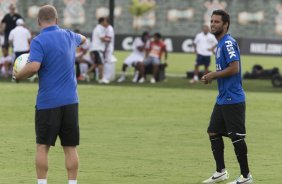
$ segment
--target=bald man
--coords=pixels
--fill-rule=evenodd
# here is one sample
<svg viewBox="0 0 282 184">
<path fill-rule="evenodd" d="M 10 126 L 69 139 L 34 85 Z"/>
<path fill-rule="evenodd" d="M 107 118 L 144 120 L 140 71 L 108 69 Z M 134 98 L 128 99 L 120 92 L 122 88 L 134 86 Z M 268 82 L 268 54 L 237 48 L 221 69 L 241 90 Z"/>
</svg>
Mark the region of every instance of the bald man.
<svg viewBox="0 0 282 184">
<path fill-rule="evenodd" d="M 18 73 L 14 73 L 14 79 L 19 80 L 30 77 L 38 72 L 39 80 L 39 87 L 36 104 L 35 122 L 37 151 L 36 152 L 36 167 L 38 184 L 47 184 L 48 158 L 48 154 L 50 146 L 54 146 L 58 135 L 65 154 L 65 164 L 67 171 L 69 184 L 77 184 L 77 177 L 79 161 L 77 151 L 77 147 L 79 143 L 78 103 L 77 85 L 76 76 L 74 69 L 75 65 L 75 53 L 76 47 L 80 45 L 86 41 L 86 37 L 71 31 L 62 29 L 57 25 L 58 17 L 55 7 L 50 5 L 46 5 L 41 7 L 38 13 L 38 23 L 41 29 L 41 33 L 31 41 L 29 63 Z"/>
</svg>

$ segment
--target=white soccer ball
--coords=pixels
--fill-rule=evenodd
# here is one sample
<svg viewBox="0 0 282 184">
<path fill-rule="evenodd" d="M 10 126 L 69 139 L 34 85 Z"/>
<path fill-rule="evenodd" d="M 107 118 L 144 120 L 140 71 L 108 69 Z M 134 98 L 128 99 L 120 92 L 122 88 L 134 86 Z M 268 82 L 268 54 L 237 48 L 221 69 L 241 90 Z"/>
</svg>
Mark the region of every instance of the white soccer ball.
<svg viewBox="0 0 282 184">
<path fill-rule="evenodd" d="M 29 57 L 29 53 L 24 53 L 26 54 L 23 54 L 17 57 L 14 63 L 13 70 L 16 72 L 18 72 L 23 69 L 23 68 L 28 62 Z"/>
</svg>

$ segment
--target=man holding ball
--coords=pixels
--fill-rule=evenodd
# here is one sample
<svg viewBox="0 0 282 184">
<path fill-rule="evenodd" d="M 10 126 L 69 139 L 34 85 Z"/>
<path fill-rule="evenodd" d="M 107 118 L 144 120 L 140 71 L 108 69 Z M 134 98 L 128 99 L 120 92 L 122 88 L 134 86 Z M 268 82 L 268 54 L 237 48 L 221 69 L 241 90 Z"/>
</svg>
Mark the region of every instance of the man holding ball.
<svg viewBox="0 0 282 184">
<path fill-rule="evenodd" d="M 77 177 L 79 161 L 76 147 L 79 143 L 78 103 L 77 86 L 76 75 L 74 70 L 75 62 L 75 48 L 86 41 L 85 37 L 70 31 L 62 29 L 57 25 L 58 17 L 55 7 L 50 5 L 46 5 L 41 7 L 38 13 L 38 23 L 41 29 L 40 34 L 33 39 L 31 43 L 29 61 L 21 71 L 15 72 L 13 78 L 17 80 L 21 80 L 29 77 L 38 72 L 39 82 L 39 87 L 36 104 L 35 123 L 37 150 L 36 148 L 36 167 L 38 184 L 47 184 L 48 158 L 48 154 L 50 146 L 54 146 L 58 135 L 65 154 L 65 164 L 67 171 L 69 184 L 77 184 Z"/>
</svg>

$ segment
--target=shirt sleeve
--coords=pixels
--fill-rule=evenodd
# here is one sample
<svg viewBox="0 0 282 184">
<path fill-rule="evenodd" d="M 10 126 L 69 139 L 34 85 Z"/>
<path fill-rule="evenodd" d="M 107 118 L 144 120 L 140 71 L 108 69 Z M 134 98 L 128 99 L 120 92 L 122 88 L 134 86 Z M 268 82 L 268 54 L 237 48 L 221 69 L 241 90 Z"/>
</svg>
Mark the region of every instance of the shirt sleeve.
<svg viewBox="0 0 282 184">
<path fill-rule="evenodd" d="M 27 31 L 27 38 L 30 39 L 31 37 L 31 35 L 30 31 Z"/>
<path fill-rule="evenodd" d="M 100 38 L 107 36 L 106 35 L 105 29 L 100 27 L 97 31 L 99 39 Z"/>
<path fill-rule="evenodd" d="M 199 39 L 199 34 L 197 34 L 193 42 L 195 44 L 197 44 Z"/>
<path fill-rule="evenodd" d="M 65 30 L 69 33 L 70 37 L 70 38 L 74 43 L 77 48 L 81 43 L 82 39 L 81 41 L 81 37 L 80 34 L 75 33 L 69 30 Z"/>
<path fill-rule="evenodd" d="M 136 40 L 135 38 L 134 45 L 137 49 L 137 47 L 142 47 L 144 45 L 142 41 L 140 40 L 142 39 L 137 38 Z"/>
<path fill-rule="evenodd" d="M 43 49 L 40 43 L 35 39 L 33 39 L 30 46 L 30 52 L 29 61 L 32 62 L 39 62 L 41 63 L 43 61 L 44 53 Z"/>
<path fill-rule="evenodd" d="M 74 36 L 74 39 L 77 47 L 78 46 L 80 45 L 82 40 L 81 41 L 81 37 L 80 34 L 74 33 L 73 32 Z"/>
<path fill-rule="evenodd" d="M 222 46 L 224 56 L 226 60 L 226 61 L 228 64 L 234 61 L 238 61 L 240 60 L 239 51 L 237 43 L 231 40 L 226 40 L 224 43 L 223 48 Z"/>
<path fill-rule="evenodd" d="M 1 22 L 2 23 L 6 23 L 7 21 L 7 15 L 5 15 Z"/>
</svg>

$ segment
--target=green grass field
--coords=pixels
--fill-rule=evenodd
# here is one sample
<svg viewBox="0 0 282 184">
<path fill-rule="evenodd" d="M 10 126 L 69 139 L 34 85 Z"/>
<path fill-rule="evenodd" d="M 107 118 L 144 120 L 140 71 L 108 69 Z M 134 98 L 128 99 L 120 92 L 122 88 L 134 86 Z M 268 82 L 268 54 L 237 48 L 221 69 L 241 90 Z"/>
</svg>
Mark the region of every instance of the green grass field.
<svg viewBox="0 0 282 184">
<path fill-rule="evenodd" d="M 113 83 L 107 86 L 94 83 L 81 83 L 78 88 L 80 99 L 80 111 L 81 144 L 79 148 L 80 161 L 79 184 L 197 184 L 214 172 L 214 163 L 206 130 L 217 93 L 215 81 L 212 85 L 195 84 L 191 85 L 182 77 L 169 77 L 166 81 L 155 85 L 148 84 L 135 85 L 130 82 L 130 77 L 125 84 Z M 36 183 L 34 163 L 35 144 L 34 121 L 34 107 L 37 90 L 37 84 L 27 83 L 16 84 L 1 80 L 0 86 L 0 184 L 18 183 L 27 184 Z M 247 139 L 250 167 L 256 184 L 281 184 L 282 163 L 281 158 L 281 130 L 282 88 L 273 88 L 269 80 L 245 80 L 244 84 L 247 97 Z M 51 149 L 49 157 L 49 171 L 48 184 L 60 184 L 67 183 L 63 153 L 58 140 L 56 147 Z M 186 71 L 193 68 L 194 56 L 185 54 L 170 54 L 168 73 L 184 75 Z M 243 56 L 243 65 L 244 71 L 250 70 L 253 64 L 261 64 L 266 68 L 278 67 L 282 69 L 281 57 L 265 57 Z M 225 138 L 226 156 L 226 163 L 231 179 L 235 179 L 240 173 L 231 142 Z M 121 60 L 126 56 L 126 52 L 115 53 L 120 60 L 116 67 L 118 72 L 121 65 Z"/>
</svg>

